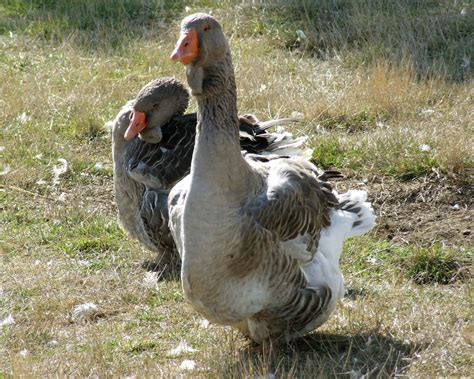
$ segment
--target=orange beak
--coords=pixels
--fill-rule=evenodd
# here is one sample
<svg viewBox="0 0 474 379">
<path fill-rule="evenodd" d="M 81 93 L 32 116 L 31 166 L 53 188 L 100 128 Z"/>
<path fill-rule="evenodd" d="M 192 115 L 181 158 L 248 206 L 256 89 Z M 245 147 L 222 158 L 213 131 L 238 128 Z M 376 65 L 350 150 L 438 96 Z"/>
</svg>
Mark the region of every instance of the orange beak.
<svg viewBox="0 0 474 379">
<path fill-rule="evenodd" d="M 134 138 L 136 136 L 144 129 L 145 129 L 146 125 L 145 119 L 146 119 L 145 113 L 136 111 L 133 111 L 133 116 L 129 126 L 126 131 L 124 135 L 125 140 L 130 140 Z"/>
<path fill-rule="evenodd" d="M 198 35 L 196 29 L 193 28 L 186 31 L 181 34 L 180 38 L 177 43 L 175 49 L 169 58 L 174 61 L 179 61 L 183 64 L 186 65 L 197 59 L 199 54 L 199 50 Z"/>
</svg>

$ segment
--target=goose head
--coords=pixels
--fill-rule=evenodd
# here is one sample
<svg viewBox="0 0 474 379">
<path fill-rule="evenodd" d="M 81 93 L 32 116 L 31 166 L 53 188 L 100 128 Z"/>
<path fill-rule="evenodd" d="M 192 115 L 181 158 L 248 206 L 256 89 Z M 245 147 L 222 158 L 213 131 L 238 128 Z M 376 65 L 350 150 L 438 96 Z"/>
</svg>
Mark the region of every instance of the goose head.
<svg viewBox="0 0 474 379">
<path fill-rule="evenodd" d="M 205 96 L 207 92 L 212 92 L 213 88 L 213 71 L 217 69 L 230 58 L 230 50 L 227 40 L 219 23 L 210 15 L 203 13 L 197 13 L 187 17 L 182 21 L 180 37 L 173 52 L 170 57 L 172 61 L 178 61 L 185 65 L 188 83 L 194 96 Z"/>
<path fill-rule="evenodd" d="M 161 78 L 152 81 L 140 90 L 133 102 L 130 123 L 124 135 L 125 140 L 131 140 L 140 133 L 142 139 L 146 140 L 147 133 L 150 137 L 157 134 L 152 132 L 156 130 L 161 137 L 161 127 L 169 121 L 173 116 L 183 114 L 188 105 L 189 95 L 184 86 L 179 82 L 173 78 Z M 159 142 L 159 140 L 151 140 L 147 142 Z"/>
</svg>

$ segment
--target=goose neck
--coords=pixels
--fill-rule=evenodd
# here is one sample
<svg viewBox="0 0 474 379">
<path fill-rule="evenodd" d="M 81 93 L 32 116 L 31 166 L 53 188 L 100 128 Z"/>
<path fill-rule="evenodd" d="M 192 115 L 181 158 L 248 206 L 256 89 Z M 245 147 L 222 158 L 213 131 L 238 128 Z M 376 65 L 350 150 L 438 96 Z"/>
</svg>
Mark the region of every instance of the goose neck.
<svg viewBox="0 0 474 379">
<path fill-rule="evenodd" d="M 230 186 L 235 190 L 236 183 L 245 181 L 245 176 L 248 170 L 248 166 L 242 156 L 240 148 L 238 115 L 237 114 L 236 89 L 232 63 L 229 54 L 228 58 L 217 66 L 206 69 L 203 85 L 204 95 L 198 97 L 198 122 L 195 151 L 193 156 L 192 173 L 223 188 Z"/>
</svg>

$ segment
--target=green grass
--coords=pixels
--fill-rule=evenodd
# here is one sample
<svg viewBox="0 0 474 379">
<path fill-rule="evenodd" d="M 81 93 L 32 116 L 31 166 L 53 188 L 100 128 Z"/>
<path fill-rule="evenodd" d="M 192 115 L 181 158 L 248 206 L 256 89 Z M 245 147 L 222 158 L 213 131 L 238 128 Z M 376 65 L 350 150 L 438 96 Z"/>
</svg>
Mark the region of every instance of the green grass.
<svg viewBox="0 0 474 379">
<path fill-rule="evenodd" d="M 315 1 L 268 2 L 202 0 L 191 4 L 181 1 L 128 0 L 71 1 L 7 0 L 0 3 L 0 76 L 2 143 L 0 168 L 10 167 L 1 179 L 0 322 L 11 314 L 16 324 L 0 327 L 0 376 L 75 376 L 258 377 L 274 374 L 278 377 L 351 376 L 469 376 L 472 371 L 471 347 L 461 335 L 472 322 L 471 286 L 472 254 L 467 220 L 473 216 L 468 188 L 472 182 L 473 157 L 472 90 L 472 65 L 462 67 L 464 57 L 473 57 L 473 9 L 469 1 Z M 203 328 L 201 316 L 185 303 L 178 275 L 167 275 L 158 284 L 149 279 L 140 264 L 154 256 L 118 229 L 113 196 L 110 136 L 103 126 L 149 79 L 170 75 L 184 81 L 184 71 L 168 60 L 183 16 L 199 10 L 211 11 L 223 23 L 233 51 L 241 113 L 254 112 L 261 119 L 290 116 L 294 110 L 303 116 L 291 131 L 309 137 L 314 162 L 321 167 L 341 170 L 348 178 L 335 184 L 339 192 L 347 186 L 368 187 L 381 227 L 368 236 L 346 242 L 341 264 L 348 289 L 334 316 L 318 331 L 273 353 L 252 353 L 248 340 L 229 328 L 212 325 Z M 98 304 L 99 315 L 82 323 L 71 320 L 74 306 L 88 302 Z M 175 357 L 168 353 L 183 340 L 198 351 Z M 53 169 L 61 157 L 68 162 L 68 170 L 53 184 Z M 188 372 L 179 368 L 184 359 L 196 360 L 196 369 Z M 384 239 L 383 225 L 390 224 L 396 238 Z M 308 39 L 297 41 L 297 29 L 303 30 Z"/>
<path fill-rule="evenodd" d="M 376 134 L 353 137 L 348 137 L 346 141 L 333 135 L 316 140 L 313 152 L 312 159 L 315 164 L 324 169 L 345 168 L 355 172 L 361 169 L 368 171 L 368 163 L 373 171 L 405 181 L 431 174 L 435 169 L 446 173 L 452 171 L 447 167 L 443 167 L 442 157 L 438 155 L 436 151 L 432 151 L 429 144 L 419 144 L 419 140 L 414 139 L 412 135 L 397 131 L 396 135 L 391 136 L 392 132 L 385 132 L 383 136 L 377 136 Z M 429 146 L 430 151 L 424 151 L 422 145 Z"/>
<path fill-rule="evenodd" d="M 399 64 L 411 64 L 419 77 L 441 74 L 453 80 L 463 80 L 472 76 L 473 68 L 463 59 L 471 57 L 474 51 L 473 34 L 474 15 L 472 3 L 468 1 L 460 1 L 404 0 L 395 2 L 386 0 L 357 1 L 337 0 L 324 0 L 316 2 L 308 0 L 300 0 L 284 1 L 277 0 L 256 4 L 252 12 L 261 14 L 260 18 L 250 18 L 251 25 L 248 29 L 253 35 L 270 34 L 277 43 L 291 49 L 302 51 L 323 59 L 338 56 L 347 64 L 351 66 L 377 62 L 381 57 Z M 302 39 L 294 30 L 301 29 L 307 37 Z"/>
<path fill-rule="evenodd" d="M 418 249 L 411 255 L 401 261 L 401 267 L 412 280 L 419 284 L 428 284 L 433 283 L 448 284 L 460 279 L 464 279 L 468 278 L 470 274 L 467 267 L 472 259 L 472 251 L 461 256 L 455 251 L 445 249 L 437 242 L 433 247 Z"/>
<path fill-rule="evenodd" d="M 472 259 L 473 250 L 461 251 L 445 248 L 438 242 L 434 242 L 431 247 L 421 247 L 411 246 L 403 247 L 384 241 L 367 238 L 352 239 L 348 244 L 346 254 L 343 258 L 341 265 L 348 270 L 355 270 L 361 278 L 385 280 L 388 272 L 387 267 L 392 270 L 392 275 L 396 273 L 417 284 L 449 284 L 458 281 L 467 281 L 471 274 L 468 268 Z"/>
</svg>

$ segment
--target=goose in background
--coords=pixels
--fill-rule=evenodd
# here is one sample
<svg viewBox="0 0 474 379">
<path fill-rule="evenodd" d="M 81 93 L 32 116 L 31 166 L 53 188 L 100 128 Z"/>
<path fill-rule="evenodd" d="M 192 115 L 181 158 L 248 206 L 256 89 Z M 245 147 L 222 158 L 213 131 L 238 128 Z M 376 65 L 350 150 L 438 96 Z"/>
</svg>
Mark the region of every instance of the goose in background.
<svg viewBox="0 0 474 379">
<path fill-rule="evenodd" d="M 173 185 L 189 173 L 196 133 L 197 113 L 183 114 L 188 106 L 189 94 L 183 85 L 174 78 L 161 78 L 152 81 L 141 89 L 134 100 L 130 101 L 121 109 L 113 122 L 107 123 L 112 132 L 112 149 L 115 197 L 118 210 L 118 220 L 123 230 L 131 237 L 138 240 L 150 250 L 159 254 L 153 266 L 168 264 L 175 254 L 175 244 L 168 228 L 168 194 Z M 254 115 L 244 115 L 239 118 L 240 138 L 240 148 L 248 154 L 273 154 L 277 153 L 296 154 L 308 154 L 308 150 L 302 148 L 305 137 L 293 138 L 291 132 L 269 133 L 267 129 L 274 126 L 280 126 L 297 120 L 293 118 L 281 119 L 260 122 Z"/>
<path fill-rule="evenodd" d="M 199 13 L 184 18 L 181 25 L 181 36 L 170 59 L 185 64 L 188 83 L 198 103 L 196 141 L 189 175 L 174 186 L 169 197 L 170 227 L 182 259 L 181 277 L 185 298 L 199 312 L 212 322 L 236 327 L 256 342 L 288 340 L 312 330 L 324 323 L 335 310 L 337 301 L 344 295 L 344 284 L 339 265 L 344 239 L 366 233 L 374 226 L 375 217 L 365 191 L 352 190 L 340 195 L 334 192 L 314 165 L 301 157 L 241 155 L 234 72 L 229 46 L 220 25 L 211 15 Z"/>
</svg>

